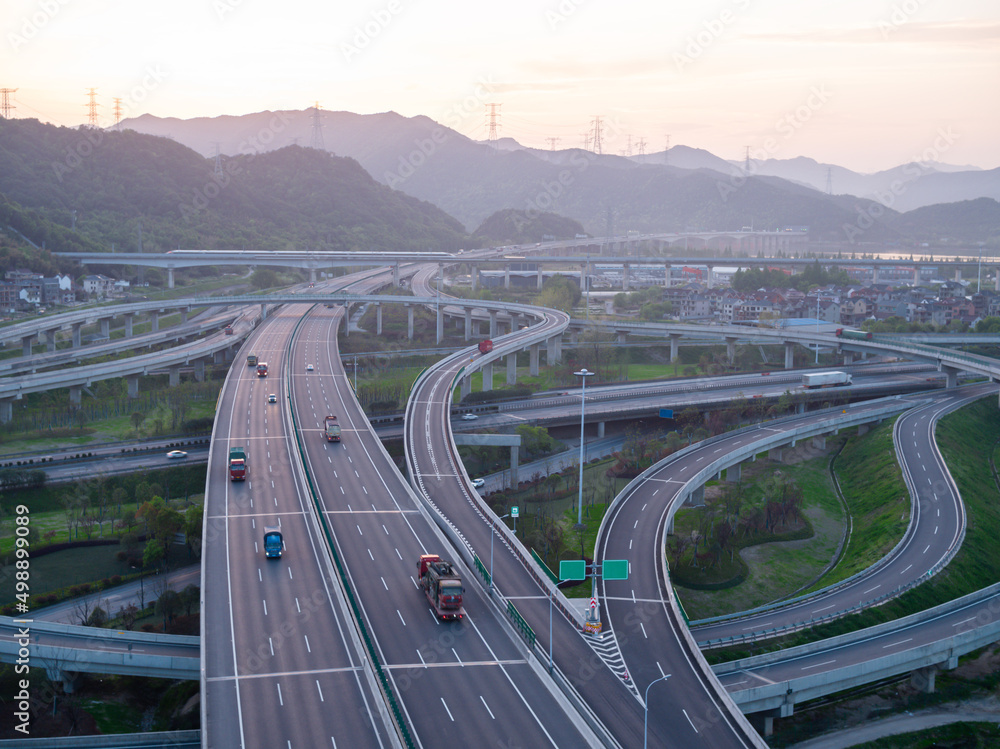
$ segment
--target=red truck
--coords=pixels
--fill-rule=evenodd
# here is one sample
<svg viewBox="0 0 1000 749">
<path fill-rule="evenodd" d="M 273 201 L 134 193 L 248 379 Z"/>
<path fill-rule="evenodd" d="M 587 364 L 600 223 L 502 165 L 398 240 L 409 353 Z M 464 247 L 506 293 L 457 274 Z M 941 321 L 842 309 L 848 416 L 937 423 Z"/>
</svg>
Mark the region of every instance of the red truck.
<svg viewBox="0 0 1000 749">
<path fill-rule="evenodd" d="M 494 346 L 492 340 L 488 339 L 487 340 L 481 341 L 478 345 L 478 349 L 481 354 L 487 354 L 492 352 Z"/>
<path fill-rule="evenodd" d="M 229 472 L 231 481 L 246 481 L 247 461 L 246 453 L 244 447 L 231 447 L 229 453 Z"/>
<path fill-rule="evenodd" d="M 417 569 L 420 585 L 434 609 L 436 616 L 443 620 L 455 620 L 464 618 L 463 599 L 464 589 L 461 578 L 451 562 L 443 560 L 437 555 L 427 554 L 419 557 L 417 564 Z"/>
</svg>

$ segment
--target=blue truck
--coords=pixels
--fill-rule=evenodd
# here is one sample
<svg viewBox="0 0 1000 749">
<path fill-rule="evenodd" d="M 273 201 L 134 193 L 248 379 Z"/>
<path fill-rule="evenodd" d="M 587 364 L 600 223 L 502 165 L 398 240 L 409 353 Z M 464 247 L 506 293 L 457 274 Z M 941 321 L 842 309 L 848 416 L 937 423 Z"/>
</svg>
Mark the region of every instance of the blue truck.
<svg viewBox="0 0 1000 749">
<path fill-rule="evenodd" d="M 264 526 L 264 549 L 266 558 L 271 559 L 277 559 L 282 556 L 283 544 L 283 538 L 280 528 L 272 526 Z"/>
</svg>

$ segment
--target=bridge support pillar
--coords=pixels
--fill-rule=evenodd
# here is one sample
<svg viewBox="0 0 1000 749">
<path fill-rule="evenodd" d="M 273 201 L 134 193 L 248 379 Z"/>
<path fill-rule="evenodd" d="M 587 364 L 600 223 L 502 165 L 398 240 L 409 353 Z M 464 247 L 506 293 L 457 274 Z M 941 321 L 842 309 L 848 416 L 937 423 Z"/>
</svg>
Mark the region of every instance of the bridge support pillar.
<svg viewBox="0 0 1000 749">
<path fill-rule="evenodd" d="M 473 337 L 478 339 L 480 337 L 481 333 L 480 325 L 480 321 L 474 319 L 472 325 Z"/>
<path fill-rule="evenodd" d="M 472 393 L 471 384 L 471 377 L 467 376 L 463 377 L 460 383 L 460 399 L 463 399 L 467 396 Z"/>
<path fill-rule="evenodd" d="M 378 303 L 375 305 L 376 309 L 376 335 L 380 336 L 382 335 L 383 317 L 382 315 L 383 309 L 381 304 Z"/>
<path fill-rule="evenodd" d="M 698 507 L 704 506 L 704 485 L 701 485 L 691 491 L 685 500 L 684 504 L 685 506 Z"/>
<path fill-rule="evenodd" d="M 309 283 L 314 285 L 317 280 L 317 273 L 315 268 L 309 268 Z"/>
<path fill-rule="evenodd" d="M 532 344 L 529 350 L 529 375 L 538 377 L 539 373 L 539 344 Z"/>
<path fill-rule="evenodd" d="M 806 404 L 803 400 L 797 403 L 795 408 L 796 414 L 801 414 L 805 413 L 806 409 Z"/>
<path fill-rule="evenodd" d="M 189 308 L 183 308 L 179 311 L 181 323 L 187 323 L 188 319 Z"/>
<path fill-rule="evenodd" d="M 741 463 L 736 463 L 735 465 L 729 466 L 726 470 L 726 482 L 737 482 L 741 480 Z"/>
<path fill-rule="evenodd" d="M 783 447 L 776 447 L 772 448 L 768 451 L 768 458 L 780 462 L 781 462 L 783 457 Z"/>
<path fill-rule="evenodd" d="M 497 337 L 498 328 L 497 321 L 497 312 L 494 310 L 489 310 L 489 336 L 491 339 Z"/>
<path fill-rule="evenodd" d="M 626 343 L 627 339 L 627 331 L 616 331 L 616 341 L 618 344 L 622 344 Z"/>
<path fill-rule="evenodd" d="M 854 361 L 854 352 L 848 351 L 843 351 L 843 366 L 847 366 L 851 365 Z"/>
<path fill-rule="evenodd" d="M 737 339 L 733 337 L 726 337 L 727 360 L 729 364 L 733 364 L 735 360 Z"/>
<path fill-rule="evenodd" d="M 139 375 L 135 375 L 127 378 L 128 392 L 128 397 L 133 399 L 138 397 L 139 393 Z"/>
<path fill-rule="evenodd" d="M 398 288 L 400 284 L 400 265 L 397 261 L 393 266 L 392 273 L 392 286 Z"/>
<path fill-rule="evenodd" d="M 80 674 L 77 672 L 71 672 L 60 669 L 57 666 L 52 668 L 46 668 L 46 674 L 50 681 L 55 682 L 61 682 L 63 686 L 63 690 L 65 694 L 73 694 L 79 679 Z"/>
<path fill-rule="evenodd" d="M 791 342 L 785 342 L 784 347 L 785 360 L 784 367 L 786 369 L 790 369 L 794 367 L 794 350 L 795 344 Z"/>
<path fill-rule="evenodd" d="M 414 336 L 414 310 L 412 306 L 408 304 L 405 305 L 407 312 L 407 336 L 408 340 L 412 341 Z"/>
<path fill-rule="evenodd" d="M 79 409 L 82 402 L 82 388 L 78 386 L 74 387 L 70 387 L 69 390 L 70 404 L 72 409 Z"/>
<path fill-rule="evenodd" d="M 168 275 L 168 289 L 173 289 L 175 286 L 174 269 L 168 267 L 167 271 Z"/>
<path fill-rule="evenodd" d="M 628 292 L 630 288 L 630 263 L 623 263 L 623 291 Z"/>
<path fill-rule="evenodd" d="M 267 304 L 262 302 L 261 307 L 261 312 L 260 316 L 261 322 L 267 319 Z"/>
<path fill-rule="evenodd" d="M 160 317 L 158 312 L 150 312 L 151 326 L 151 332 L 159 332 L 159 317 Z"/>
<path fill-rule="evenodd" d="M 510 286 L 510 266 L 505 264 L 504 269 L 504 288 L 509 290 Z"/>
<path fill-rule="evenodd" d="M 953 388 L 957 386 L 957 380 L 958 370 L 952 367 L 946 366 L 939 364 L 939 371 L 946 373 L 946 388 Z"/>
<path fill-rule="evenodd" d="M 821 435 L 813 438 L 812 441 L 812 445 L 815 449 L 820 450 L 826 450 L 826 439 L 825 435 Z"/>
<path fill-rule="evenodd" d="M 574 345 L 578 344 L 579 340 L 579 331 L 576 329 L 569 329 L 570 343 Z"/>
<path fill-rule="evenodd" d="M 679 355 L 679 341 L 682 337 L 681 334 L 677 334 L 671 333 L 669 337 L 670 339 L 670 362 L 676 362 Z"/>
<path fill-rule="evenodd" d="M 22 336 L 22 356 L 26 357 L 31 355 L 32 351 L 32 342 L 36 336 L 32 335 L 28 335 L 26 336 Z"/>
<path fill-rule="evenodd" d="M 957 268 L 955 271 L 954 275 L 954 279 L 957 283 L 962 281 L 962 272 L 961 268 Z"/>
<path fill-rule="evenodd" d="M 510 485 L 512 489 L 516 489 L 519 484 L 519 446 L 513 444 L 510 448 Z"/>
<path fill-rule="evenodd" d="M 860 424 L 857 428 L 857 434 L 859 437 L 867 434 L 871 427 L 867 424 Z"/>
<path fill-rule="evenodd" d="M 0 423 L 6 424 L 12 421 L 13 405 L 13 399 L 5 399 L 0 402 Z"/>
<path fill-rule="evenodd" d="M 911 672 L 910 685 L 922 691 L 927 694 L 933 694 L 935 690 L 935 686 L 936 674 L 939 670 L 939 666 L 935 665 L 924 667 Z"/>
<path fill-rule="evenodd" d="M 995 289 L 996 291 L 1000 291 L 1000 270 L 998 270 L 996 274 L 995 281 Z"/>
<path fill-rule="evenodd" d="M 597 427 L 597 438 L 599 439 L 604 438 L 605 434 L 605 421 L 599 421 Z"/>
<path fill-rule="evenodd" d="M 197 382 L 205 382 L 205 359 L 197 359 L 194 363 L 194 375 Z"/>
<path fill-rule="evenodd" d="M 469 341 L 472 336 L 472 308 L 466 307 L 464 310 L 464 340 Z"/>
<path fill-rule="evenodd" d="M 538 291 L 542 290 L 544 281 L 542 268 L 540 264 L 537 272 L 536 287 Z"/>
<path fill-rule="evenodd" d="M 44 331 L 46 339 L 47 350 L 50 352 L 56 351 L 56 335 L 58 331 L 57 327 Z"/>
<path fill-rule="evenodd" d="M 493 390 L 493 362 L 489 362 L 483 366 L 482 371 L 483 376 L 482 383 L 482 391 L 487 392 Z"/>
<path fill-rule="evenodd" d="M 442 307 L 439 304 L 436 309 L 436 344 L 439 345 L 442 343 L 444 336 L 444 316 Z"/>
<path fill-rule="evenodd" d="M 216 365 L 220 365 L 225 363 L 226 359 L 226 354 L 224 350 L 220 350 L 213 353 L 213 361 Z"/>
<path fill-rule="evenodd" d="M 72 337 L 72 348 L 79 348 L 81 345 L 81 333 L 82 323 L 75 323 L 71 325 Z"/>
<path fill-rule="evenodd" d="M 477 266 L 470 266 L 470 273 L 471 289 L 474 293 L 477 289 L 478 283 L 479 270 Z"/>
<path fill-rule="evenodd" d="M 168 369 L 169 375 L 169 387 L 177 387 L 180 383 L 180 368 L 177 366 L 173 366 Z"/>
<path fill-rule="evenodd" d="M 517 380 L 516 376 L 517 352 L 514 352 L 506 356 L 506 384 L 511 386 L 516 385 Z"/>
<path fill-rule="evenodd" d="M 351 309 L 350 304 L 345 302 L 343 305 L 344 312 L 343 317 L 343 325 L 345 329 L 344 333 L 345 337 L 349 337 L 350 329 L 350 319 Z M 339 330 L 339 323 L 338 325 L 338 332 Z"/>
<path fill-rule="evenodd" d="M 109 317 L 99 319 L 100 331 L 100 335 L 102 339 L 110 339 L 110 330 L 111 318 Z"/>
<path fill-rule="evenodd" d="M 552 336 L 546 340 L 546 358 L 548 367 L 559 363 L 559 359 L 557 349 L 558 337 L 556 336 Z"/>
<path fill-rule="evenodd" d="M 920 282 L 920 277 L 919 268 L 915 266 L 913 270 L 913 277 L 912 281 L 914 286 L 918 286 Z"/>
<path fill-rule="evenodd" d="M 669 288 L 671 284 L 671 265 L 666 263 L 665 268 L 665 276 L 664 287 Z"/>
</svg>

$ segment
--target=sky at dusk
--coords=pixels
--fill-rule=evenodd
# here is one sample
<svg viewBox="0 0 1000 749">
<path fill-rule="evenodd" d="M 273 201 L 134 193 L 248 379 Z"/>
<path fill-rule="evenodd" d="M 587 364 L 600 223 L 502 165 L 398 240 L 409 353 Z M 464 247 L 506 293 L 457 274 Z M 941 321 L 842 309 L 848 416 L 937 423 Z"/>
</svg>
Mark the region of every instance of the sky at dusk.
<svg viewBox="0 0 1000 749">
<path fill-rule="evenodd" d="M 112 124 L 113 97 L 121 97 L 124 117 L 144 114 L 184 118 L 310 107 L 365 113 L 395 111 L 405 116 L 426 115 L 476 139 L 487 138 L 486 103 L 500 104 L 499 135 L 539 148 L 582 147 L 595 115 L 603 117 L 603 152 L 622 153 L 631 138 L 632 153 L 662 151 L 667 142 L 706 149 L 724 158 L 740 159 L 749 145 L 755 158 L 806 156 L 869 173 L 917 159 L 988 168 L 1000 167 L 1000 139 L 997 135 L 1000 81 L 1000 4 L 994 0 L 722 0 L 718 2 L 555 0 L 510 0 L 504 4 L 383 0 L 367 3 L 241 0 L 4 0 L 0 17 L 0 87 L 15 88 L 12 114 L 72 127 L 87 122 L 87 89 L 96 87 L 100 125 Z"/>
</svg>

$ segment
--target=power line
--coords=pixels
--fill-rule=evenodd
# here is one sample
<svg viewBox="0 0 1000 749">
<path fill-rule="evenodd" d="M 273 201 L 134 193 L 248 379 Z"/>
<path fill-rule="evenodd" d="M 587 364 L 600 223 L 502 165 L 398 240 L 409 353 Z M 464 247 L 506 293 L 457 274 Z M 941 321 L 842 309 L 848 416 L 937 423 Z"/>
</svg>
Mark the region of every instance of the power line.
<svg viewBox="0 0 1000 749">
<path fill-rule="evenodd" d="M 99 128 L 97 111 L 98 105 L 96 101 L 96 88 L 88 88 L 88 95 L 89 101 L 87 105 L 88 111 L 88 126 L 94 128 Z"/>
<path fill-rule="evenodd" d="M 0 112 L 0 116 L 4 119 L 10 119 L 10 113 L 15 108 L 10 101 L 10 95 L 16 92 L 19 89 L 13 88 L 0 88 Z"/>
</svg>

